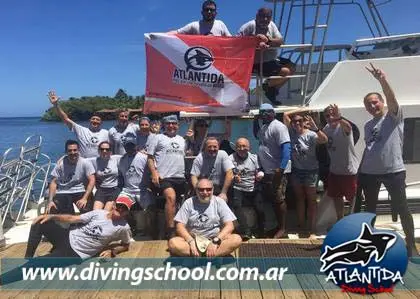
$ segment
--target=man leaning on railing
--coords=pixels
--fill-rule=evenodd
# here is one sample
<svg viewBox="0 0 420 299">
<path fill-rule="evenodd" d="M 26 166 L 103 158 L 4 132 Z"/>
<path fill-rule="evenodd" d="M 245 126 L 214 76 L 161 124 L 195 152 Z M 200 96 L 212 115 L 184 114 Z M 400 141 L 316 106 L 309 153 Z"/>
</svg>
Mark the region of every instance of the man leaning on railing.
<svg viewBox="0 0 420 299">
<path fill-rule="evenodd" d="M 263 50 L 262 57 L 263 66 L 263 71 L 262 75 L 266 77 L 273 76 L 280 76 L 284 77 L 294 74 L 294 64 L 289 59 L 278 57 L 278 53 L 275 47 L 279 47 L 284 43 L 283 38 L 277 27 L 272 20 L 272 10 L 268 8 L 260 8 L 257 12 L 255 20 L 250 21 L 241 26 L 238 33 L 241 36 L 257 36 L 259 39 L 259 49 L 256 50 L 253 71 L 255 73 L 260 73 L 260 65 L 261 55 L 260 51 Z M 274 104 L 282 104 L 275 100 L 278 93 L 278 89 L 285 84 L 288 78 L 273 78 L 266 81 L 263 85 L 266 97 Z"/>
</svg>

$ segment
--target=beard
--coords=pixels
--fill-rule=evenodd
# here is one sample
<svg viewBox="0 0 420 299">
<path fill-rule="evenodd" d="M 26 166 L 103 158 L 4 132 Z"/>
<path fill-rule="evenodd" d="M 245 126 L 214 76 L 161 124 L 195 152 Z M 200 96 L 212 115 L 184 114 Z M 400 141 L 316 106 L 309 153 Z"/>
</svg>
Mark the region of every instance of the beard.
<svg viewBox="0 0 420 299">
<path fill-rule="evenodd" d="M 210 203 L 210 201 L 212 197 L 212 195 L 208 196 L 201 196 L 198 194 L 197 193 L 197 197 L 200 203 L 206 204 Z"/>
</svg>

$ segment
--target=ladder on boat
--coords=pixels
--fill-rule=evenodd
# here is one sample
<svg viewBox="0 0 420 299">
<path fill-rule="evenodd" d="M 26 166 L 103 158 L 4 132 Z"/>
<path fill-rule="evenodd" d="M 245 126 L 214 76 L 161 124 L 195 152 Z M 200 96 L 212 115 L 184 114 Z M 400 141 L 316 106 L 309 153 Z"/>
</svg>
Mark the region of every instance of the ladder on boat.
<svg viewBox="0 0 420 299">
<path fill-rule="evenodd" d="M 51 159 L 46 155 L 41 153 L 42 137 L 38 135 L 32 135 L 26 139 L 24 143 L 18 148 L 10 148 L 5 151 L 0 161 L 0 209 L 1 225 L 5 224 L 6 220 L 10 220 L 13 224 L 22 220 L 30 202 L 38 203 L 44 194 L 47 183 L 48 176 L 51 166 Z"/>
<path fill-rule="evenodd" d="M 326 41 L 328 30 L 330 25 L 333 8 L 336 6 L 352 6 L 359 10 L 363 17 L 372 35 L 381 37 L 390 35 L 377 8 L 381 4 L 377 4 L 374 0 L 264 0 L 273 4 L 273 22 L 277 23 L 278 28 L 286 41 L 292 30 L 291 21 L 296 19 L 296 15 L 300 14 L 301 23 L 300 26 L 300 44 L 287 44 L 280 47 L 280 56 L 287 58 L 296 64 L 296 73 L 290 76 L 283 77 L 279 76 L 264 77 L 262 66 L 262 54 L 260 58 L 260 66 L 259 73 L 255 75 L 256 81 L 256 94 L 258 107 L 263 102 L 262 82 L 266 80 L 281 78 L 288 78 L 286 93 L 286 102 L 282 101 L 282 105 L 289 106 L 308 106 L 312 96 L 335 64 L 325 62 L 325 58 L 336 52 L 338 54 L 337 61 L 341 61 L 349 52 L 352 46 L 347 44 L 327 45 Z"/>
</svg>

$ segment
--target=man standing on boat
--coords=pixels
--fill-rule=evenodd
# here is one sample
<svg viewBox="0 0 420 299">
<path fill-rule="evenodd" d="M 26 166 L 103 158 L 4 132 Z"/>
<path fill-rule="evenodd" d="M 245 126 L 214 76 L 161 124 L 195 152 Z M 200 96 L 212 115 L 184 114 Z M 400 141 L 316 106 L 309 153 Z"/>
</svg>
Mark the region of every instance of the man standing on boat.
<svg viewBox="0 0 420 299">
<path fill-rule="evenodd" d="M 117 112 L 117 124 L 109 129 L 109 140 L 112 146 L 112 153 L 116 155 L 124 155 L 125 153 L 124 147 L 122 142 L 124 137 L 127 133 L 131 132 L 135 133 L 138 129 L 138 125 L 129 122 L 129 112 L 127 108 L 121 109 Z"/>
<path fill-rule="evenodd" d="M 197 257 L 201 255 L 209 257 L 221 257 L 229 255 L 241 245 L 241 238 L 238 234 L 233 234 L 234 226 L 233 222 L 237 219 L 224 200 L 218 197 L 213 195 L 213 183 L 208 179 L 200 179 L 195 187 L 196 195 L 186 200 L 181 207 L 175 217 L 177 232 L 177 236 L 170 239 L 168 244 L 169 250 L 172 254 L 179 256 L 193 256 Z"/>
<path fill-rule="evenodd" d="M 93 205 L 93 201 L 90 196 L 95 185 L 95 170 L 90 162 L 90 161 L 79 156 L 79 144 L 73 140 L 66 140 L 65 147 L 67 155 L 60 159 L 51 173 L 52 179 L 49 186 L 49 201 L 47 209 L 48 213 L 52 212 L 62 214 L 74 214 L 73 202 L 75 203 L 79 210 L 83 213 L 91 210 Z M 85 183 L 87 180 L 87 185 L 85 189 Z"/>
<path fill-rule="evenodd" d="M 287 207 L 285 197 L 287 182 L 287 178 L 286 174 L 290 173 L 291 165 L 291 149 L 289 132 L 286 126 L 275 118 L 275 112 L 272 105 L 265 103 L 260 106 L 259 113 L 259 117 L 262 121 L 262 126 L 258 131 L 259 148 L 258 155 L 262 167 L 264 171 L 265 175 L 262 181 L 262 188 L 264 197 L 272 201 L 278 224 L 278 229 L 273 238 L 280 238 L 284 236 L 286 232 L 286 219 Z"/>
<path fill-rule="evenodd" d="M 327 148 L 330 159 L 330 165 L 328 177 L 328 185 L 327 190 L 328 200 L 333 199 L 337 217 L 338 220 L 344 217 L 344 203 L 343 198 L 350 202 L 354 200 L 357 189 L 357 174 L 359 163 L 355 150 L 352 126 L 350 122 L 343 118 L 337 105 L 329 105 L 324 111 L 324 116 L 327 122 L 326 126 L 322 130 L 328 138 Z"/>
<path fill-rule="evenodd" d="M 233 195 L 231 201 L 231 206 L 238 218 L 242 239 L 245 241 L 252 238 L 252 232 L 246 220 L 244 205 L 252 206 L 255 210 L 257 217 L 257 237 L 263 237 L 264 233 L 265 220 L 264 207 L 264 203 L 261 195 L 261 191 L 258 184 L 263 179 L 264 175 L 260 168 L 257 155 L 250 153 L 250 144 L 248 139 L 241 137 L 236 142 L 236 152 L 229 156 L 234 165 L 233 174 L 234 174 L 233 187 Z"/>
<path fill-rule="evenodd" d="M 88 128 L 82 126 L 78 124 L 69 118 L 67 114 L 60 108 L 58 102 L 59 98 L 54 91 L 49 91 L 48 96 L 51 103 L 56 109 L 57 113 L 60 118 L 75 134 L 80 146 L 80 156 L 84 158 L 98 157 L 98 144 L 104 141 L 108 141 L 108 131 L 104 129 L 101 129 L 102 120 L 100 116 L 94 113 L 90 119 L 90 127 Z"/>
<path fill-rule="evenodd" d="M 267 77 L 272 76 L 286 76 L 294 74 L 294 64 L 289 59 L 278 57 L 278 52 L 275 47 L 281 46 L 284 42 L 282 36 L 274 22 L 272 22 L 272 10 L 268 8 L 260 8 L 257 12 L 255 20 L 250 21 L 241 26 L 238 34 L 241 36 L 256 36 L 259 40 L 259 49 L 257 49 L 255 54 L 253 72 L 258 74 L 260 71 L 260 60 L 262 54 L 263 68 L 263 76 Z M 282 104 L 276 102 L 276 97 L 278 93 L 277 89 L 284 85 L 288 78 L 277 78 L 268 80 L 268 81 L 262 85 L 266 96 L 273 104 Z"/>
<path fill-rule="evenodd" d="M 359 182 L 364 194 L 367 206 L 367 212 L 376 213 L 376 209 L 380 187 L 382 183 L 387 190 L 391 198 L 391 205 L 393 212 L 397 212 L 400 216 L 401 222 L 406 238 L 406 244 L 409 256 L 419 256 L 415 244 L 413 218 L 408 208 L 405 183 L 406 173 L 402 154 L 403 146 L 404 127 L 403 112 L 397 101 L 394 93 L 382 70 L 375 68 L 371 63 L 371 68 L 366 68 L 380 84 L 384 93 L 388 111 L 385 111 L 384 103 L 384 99 L 380 93 L 376 92 L 370 92 L 364 98 L 364 104 L 366 109 L 374 118 L 366 123 L 364 129 L 366 146 L 364 152 L 359 172 Z"/>
<path fill-rule="evenodd" d="M 170 115 L 163 118 L 164 130 L 164 134 L 158 134 L 149 140 L 146 146 L 148 157 L 148 166 L 151 172 L 152 182 L 159 190 L 165 199 L 165 215 L 167 228 L 166 233 L 167 240 L 175 235 L 175 229 L 174 218 L 176 210 L 176 200 L 180 201 L 185 191 L 185 160 L 186 144 L 185 140 L 182 136 L 178 135 L 179 123 L 176 115 Z"/>
<path fill-rule="evenodd" d="M 147 154 L 147 151 L 146 146 L 149 139 L 154 137 L 156 135 L 155 134 L 151 132 L 151 127 L 150 120 L 149 118 L 144 116 L 139 119 L 139 128 L 136 134 L 137 136 L 137 151 L 140 151 L 146 154 Z"/>
<path fill-rule="evenodd" d="M 198 180 L 201 176 L 207 178 L 213 182 L 214 194 L 228 202 L 227 194 L 233 180 L 233 171 L 234 165 L 225 151 L 219 149 L 219 143 L 216 137 L 208 137 L 205 142 L 204 151 L 202 152 L 194 159 L 191 171 L 191 182 L 194 189 L 197 184 Z"/>
<path fill-rule="evenodd" d="M 211 0 L 203 1 L 201 15 L 202 13 L 202 20 L 190 23 L 183 27 L 175 31 L 169 32 L 172 33 L 182 34 L 199 35 L 227 36 L 231 36 L 231 35 L 226 25 L 221 21 L 215 19 L 217 14 L 217 7 L 215 2 Z"/>
</svg>

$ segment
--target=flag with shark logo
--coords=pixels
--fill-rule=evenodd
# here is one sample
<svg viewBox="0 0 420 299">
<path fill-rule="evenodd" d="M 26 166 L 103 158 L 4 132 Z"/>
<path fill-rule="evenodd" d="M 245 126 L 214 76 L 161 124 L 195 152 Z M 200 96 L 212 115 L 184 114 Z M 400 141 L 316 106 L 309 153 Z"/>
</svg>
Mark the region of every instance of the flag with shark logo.
<svg viewBox="0 0 420 299">
<path fill-rule="evenodd" d="M 166 34 L 146 34 L 147 77 L 146 88 L 146 100 L 144 106 L 144 113 L 177 111 L 196 112 L 205 112 L 220 115 L 232 115 L 244 113 L 248 108 L 248 92 L 254 58 L 255 48 L 257 44 L 255 37 L 225 37 L 190 35 Z"/>
</svg>

